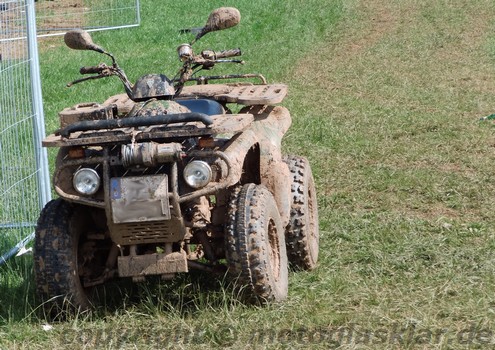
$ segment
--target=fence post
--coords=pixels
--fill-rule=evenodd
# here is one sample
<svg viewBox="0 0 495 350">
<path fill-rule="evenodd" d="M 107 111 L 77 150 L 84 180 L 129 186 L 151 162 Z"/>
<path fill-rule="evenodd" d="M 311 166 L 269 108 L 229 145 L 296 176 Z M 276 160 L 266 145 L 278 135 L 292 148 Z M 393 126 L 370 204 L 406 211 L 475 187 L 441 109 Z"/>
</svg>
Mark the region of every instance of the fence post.
<svg viewBox="0 0 495 350">
<path fill-rule="evenodd" d="M 39 192 L 39 203 L 41 209 L 51 198 L 50 185 L 49 168 L 47 158 L 47 150 L 41 146 L 41 142 L 45 135 L 45 128 L 40 75 L 38 53 L 34 0 L 28 0 L 26 13 L 27 19 L 28 54 L 30 63 L 30 76 L 32 95 L 33 124 L 34 130 L 34 146 L 36 154 L 37 169 L 38 169 L 37 175 Z"/>
</svg>

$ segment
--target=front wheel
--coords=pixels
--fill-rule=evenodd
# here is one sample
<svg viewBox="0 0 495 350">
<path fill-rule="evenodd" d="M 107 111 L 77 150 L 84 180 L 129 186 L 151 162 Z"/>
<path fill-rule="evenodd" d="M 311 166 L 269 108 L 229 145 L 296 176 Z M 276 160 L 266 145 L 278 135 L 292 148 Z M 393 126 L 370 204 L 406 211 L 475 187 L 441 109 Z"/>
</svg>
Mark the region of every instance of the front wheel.
<svg viewBox="0 0 495 350">
<path fill-rule="evenodd" d="M 87 288 L 83 288 L 82 275 L 86 275 L 89 268 L 100 265 L 102 259 L 108 251 L 102 247 L 96 248 L 93 242 L 86 240 L 87 233 L 95 228 L 88 210 L 83 207 L 72 204 L 61 199 L 57 199 L 49 202 L 42 211 L 39 217 L 35 233 L 34 254 L 34 268 L 37 293 L 48 315 L 57 317 L 62 316 L 65 312 L 82 311 L 90 309 L 91 303 Z"/>
<path fill-rule="evenodd" d="M 291 155 L 285 157 L 284 161 L 288 164 L 292 176 L 291 191 L 291 198 L 292 198 L 289 223 L 286 229 L 286 233 L 287 251 L 291 265 L 297 269 L 307 270 L 311 270 L 315 268 L 317 264 L 319 245 L 319 232 L 318 215 L 316 193 L 313 177 L 309 163 L 306 158 Z"/>
<path fill-rule="evenodd" d="M 230 200 L 226 230 L 226 255 L 229 266 L 229 272 L 237 277 L 241 285 L 247 287 L 247 292 L 259 301 L 281 301 L 287 297 L 288 289 L 288 265 L 285 242 L 284 231 L 275 201 L 271 193 L 263 186 L 252 184 L 248 184 L 234 190 Z"/>
</svg>

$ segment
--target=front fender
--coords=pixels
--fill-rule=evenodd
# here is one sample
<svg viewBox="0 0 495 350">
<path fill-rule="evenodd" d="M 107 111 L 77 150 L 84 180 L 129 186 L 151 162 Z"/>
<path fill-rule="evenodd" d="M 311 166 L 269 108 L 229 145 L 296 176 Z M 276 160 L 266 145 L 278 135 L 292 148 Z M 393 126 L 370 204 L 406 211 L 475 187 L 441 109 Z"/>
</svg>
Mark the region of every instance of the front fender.
<svg viewBox="0 0 495 350">
<path fill-rule="evenodd" d="M 252 106 L 243 111 L 254 115 L 254 122 L 245 130 L 240 134 L 236 135 L 223 150 L 231 162 L 231 170 L 233 175 L 230 179 L 229 186 L 236 184 L 240 181 L 243 171 L 259 171 L 260 183 L 266 186 L 274 196 L 284 224 L 288 223 L 290 210 L 290 202 L 291 194 L 290 190 L 291 178 L 289 168 L 282 158 L 281 147 L 281 141 L 291 124 L 291 119 L 289 111 L 283 107 L 268 107 Z M 259 169 L 244 169 L 244 160 L 251 149 L 257 146 L 259 147 Z"/>
</svg>

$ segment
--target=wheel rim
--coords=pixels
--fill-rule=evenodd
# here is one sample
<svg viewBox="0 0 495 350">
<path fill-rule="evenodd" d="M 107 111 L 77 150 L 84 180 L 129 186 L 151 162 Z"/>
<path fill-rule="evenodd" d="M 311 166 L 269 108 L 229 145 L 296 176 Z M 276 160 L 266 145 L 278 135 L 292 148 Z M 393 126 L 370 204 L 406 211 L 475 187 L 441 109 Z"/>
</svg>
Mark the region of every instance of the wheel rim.
<svg viewBox="0 0 495 350">
<path fill-rule="evenodd" d="M 84 266 L 83 259 L 83 242 L 84 244 L 83 231 L 84 231 L 83 227 L 86 223 L 82 216 L 77 213 L 72 217 L 70 224 L 70 231 L 74 238 L 76 243 L 73 248 L 74 260 L 74 270 L 77 277 L 75 281 L 77 287 L 81 294 L 80 296 L 84 301 L 83 303 L 85 308 L 90 305 L 88 294 L 89 288 L 85 288 L 83 284 L 83 278 L 82 278 Z"/>
<path fill-rule="evenodd" d="M 308 185 L 308 202 L 308 221 L 309 233 L 307 237 L 308 241 L 309 251 L 312 261 L 316 261 L 318 256 L 319 242 L 319 232 L 317 213 L 317 207 L 315 195 L 315 191 L 314 182 L 312 178 L 311 178 Z"/>
<path fill-rule="evenodd" d="M 100 241 L 100 245 L 98 247 L 96 242 L 92 242 L 85 234 L 91 226 L 90 221 L 81 215 L 82 216 L 77 216 L 72 224 L 72 232 L 75 237 L 78 237 L 77 246 L 75 249 L 75 270 L 77 274 L 79 283 L 86 296 L 90 299 L 90 295 L 94 290 L 95 282 L 104 272 L 104 265 L 110 249 L 105 249 L 107 241 Z"/>
<path fill-rule="evenodd" d="M 276 224 L 273 219 L 270 219 L 268 223 L 268 232 L 269 254 L 271 269 L 276 282 L 280 277 L 280 245 L 277 228 Z"/>
</svg>

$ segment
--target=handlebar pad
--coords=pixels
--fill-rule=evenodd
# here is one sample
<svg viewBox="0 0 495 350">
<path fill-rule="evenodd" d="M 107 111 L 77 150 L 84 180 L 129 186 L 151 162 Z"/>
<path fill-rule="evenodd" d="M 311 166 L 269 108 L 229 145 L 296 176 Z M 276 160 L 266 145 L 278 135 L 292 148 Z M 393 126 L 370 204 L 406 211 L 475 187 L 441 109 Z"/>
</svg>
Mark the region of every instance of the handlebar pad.
<svg viewBox="0 0 495 350">
<path fill-rule="evenodd" d="M 97 66 L 90 66 L 86 67 L 81 67 L 79 72 L 81 73 L 79 74 L 97 74 L 101 73 L 102 69 L 101 67 Z"/>
</svg>

